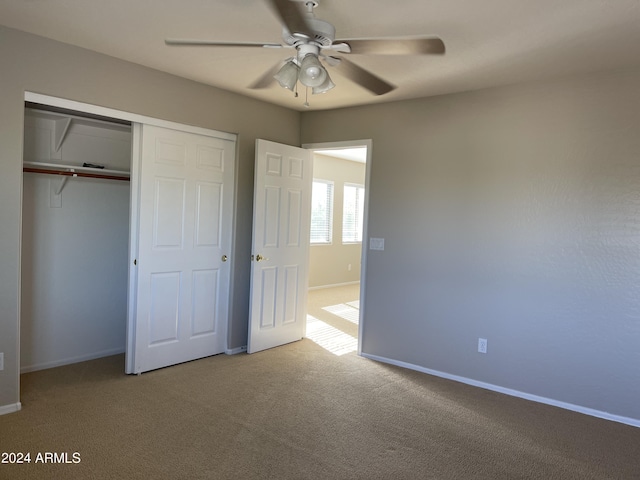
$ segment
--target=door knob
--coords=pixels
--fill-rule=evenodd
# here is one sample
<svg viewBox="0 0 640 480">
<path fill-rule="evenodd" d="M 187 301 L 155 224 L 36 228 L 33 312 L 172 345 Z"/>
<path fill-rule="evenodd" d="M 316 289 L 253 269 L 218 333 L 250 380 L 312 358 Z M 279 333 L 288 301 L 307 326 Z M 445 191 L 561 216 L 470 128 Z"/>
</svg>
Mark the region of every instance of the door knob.
<svg viewBox="0 0 640 480">
<path fill-rule="evenodd" d="M 223 255 L 221 258 L 222 262 L 226 262 L 228 260 L 228 256 L 227 255 Z"/>
<path fill-rule="evenodd" d="M 261 256 L 263 255 L 258 254 L 257 256 L 256 254 L 256 261 L 260 262 L 261 261 L 266 260 L 264 261 L 268 260 L 268 258 Z"/>
</svg>

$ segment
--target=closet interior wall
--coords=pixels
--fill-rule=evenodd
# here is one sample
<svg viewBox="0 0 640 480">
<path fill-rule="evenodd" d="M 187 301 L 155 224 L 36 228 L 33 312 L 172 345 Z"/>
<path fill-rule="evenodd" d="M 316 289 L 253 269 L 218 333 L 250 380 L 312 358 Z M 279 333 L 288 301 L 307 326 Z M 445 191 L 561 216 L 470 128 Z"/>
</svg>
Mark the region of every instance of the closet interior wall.
<svg viewBox="0 0 640 480">
<path fill-rule="evenodd" d="M 32 371 L 124 352 L 126 333 L 130 189 L 129 181 L 92 178 L 63 177 L 58 175 L 24 172 L 23 177 L 22 289 L 21 320 L 21 372 Z M 25 112 L 24 154 L 25 166 L 36 167 L 40 164 L 80 167 L 85 163 L 104 166 L 104 170 L 131 171 L 131 125 L 75 116 L 68 112 L 53 112 L 27 108 Z"/>
</svg>

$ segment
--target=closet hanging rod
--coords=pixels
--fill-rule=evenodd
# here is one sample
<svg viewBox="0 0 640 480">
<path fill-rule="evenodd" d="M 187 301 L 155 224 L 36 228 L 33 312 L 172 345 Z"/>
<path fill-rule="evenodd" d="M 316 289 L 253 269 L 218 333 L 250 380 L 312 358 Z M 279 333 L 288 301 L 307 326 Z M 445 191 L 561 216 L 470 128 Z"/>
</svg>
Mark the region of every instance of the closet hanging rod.
<svg viewBox="0 0 640 480">
<path fill-rule="evenodd" d="M 130 178 L 126 176 L 108 175 L 104 174 L 92 173 L 76 171 L 65 171 L 48 169 L 28 167 L 24 167 L 22 172 L 35 173 L 50 174 L 57 175 L 75 177 L 82 177 L 104 179 L 115 180 L 130 181 Z"/>
</svg>

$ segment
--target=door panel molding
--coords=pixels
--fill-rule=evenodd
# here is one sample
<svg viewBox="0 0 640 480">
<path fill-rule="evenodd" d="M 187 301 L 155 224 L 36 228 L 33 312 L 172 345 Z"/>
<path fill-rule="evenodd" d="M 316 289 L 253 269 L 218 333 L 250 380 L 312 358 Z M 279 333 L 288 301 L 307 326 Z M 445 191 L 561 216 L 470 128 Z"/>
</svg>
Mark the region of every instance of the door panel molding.
<svg viewBox="0 0 640 480">
<path fill-rule="evenodd" d="M 306 326 L 306 305 L 308 277 L 311 191 L 312 179 L 312 161 L 311 152 L 304 149 L 257 139 L 254 191 L 254 210 L 252 252 L 250 308 L 248 352 L 252 353 L 301 339 L 304 335 Z"/>
<path fill-rule="evenodd" d="M 231 300 L 228 295 L 231 276 L 230 264 L 222 259 L 231 254 L 232 242 L 235 142 L 208 135 L 203 135 L 143 124 L 141 144 L 138 246 L 137 308 L 135 318 L 134 372 L 139 373 L 224 352 L 227 346 L 228 320 Z M 219 168 L 202 168 L 202 151 L 223 151 Z"/>
</svg>

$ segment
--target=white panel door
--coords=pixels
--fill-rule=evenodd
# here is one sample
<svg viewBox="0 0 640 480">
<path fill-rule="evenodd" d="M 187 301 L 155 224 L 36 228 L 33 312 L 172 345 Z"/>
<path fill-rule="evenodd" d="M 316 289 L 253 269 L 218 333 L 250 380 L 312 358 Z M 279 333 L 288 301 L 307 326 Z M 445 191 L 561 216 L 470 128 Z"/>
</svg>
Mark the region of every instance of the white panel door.
<svg viewBox="0 0 640 480">
<path fill-rule="evenodd" d="M 308 150 L 257 139 L 255 169 L 250 318 L 249 325 L 248 352 L 252 353 L 302 339 L 305 332 L 308 277 L 310 211 L 312 176 L 312 153 Z"/>
<path fill-rule="evenodd" d="M 135 332 L 134 374 L 220 353 L 225 351 L 229 306 L 230 263 L 232 230 L 235 141 L 147 125 L 142 125 L 139 203 L 137 295 Z"/>
</svg>

